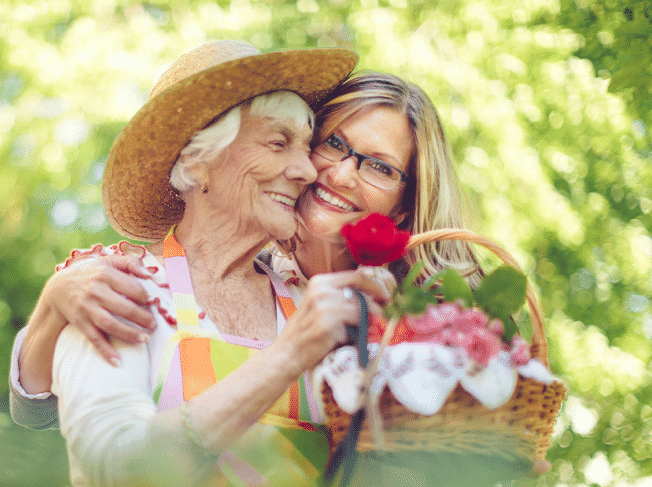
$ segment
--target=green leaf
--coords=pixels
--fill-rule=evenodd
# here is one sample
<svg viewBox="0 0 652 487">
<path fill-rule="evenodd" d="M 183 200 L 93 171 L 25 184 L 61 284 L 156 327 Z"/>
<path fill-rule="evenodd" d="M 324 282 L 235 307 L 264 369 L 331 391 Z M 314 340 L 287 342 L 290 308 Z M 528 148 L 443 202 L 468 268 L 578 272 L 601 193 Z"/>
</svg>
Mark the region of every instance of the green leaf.
<svg viewBox="0 0 652 487">
<path fill-rule="evenodd" d="M 442 283 L 441 291 L 446 302 L 453 302 L 461 298 L 466 306 L 471 306 L 473 302 L 473 295 L 469 286 L 463 277 L 458 273 L 452 269 L 448 269 L 440 275 Z"/>
<path fill-rule="evenodd" d="M 481 284 L 475 292 L 474 297 L 477 304 L 491 316 L 502 319 L 505 326 L 508 327 L 504 319 L 520 309 L 525 300 L 526 292 L 526 278 L 524 274 L 511 267 L 504 266 L 500 266 L 491 273 L 484 277 Z"/>
<path fill-rule="evenodd" d="M 423 314 L 428 304 L 436 303 L 436 296 L 431 292 L 426 289 L 420 287 L 413 290 L 408 294 L 405 295 L 406 301 L 405 299 L 404 310 L 406 314 L 419 315 Z"/>
<path fill-rule="evenodd" d="M 413 265 L 406 276 L 402 282 L 399 286 L 402 289 L 406 289 L 410 287 L 415 287 L 414 283 L 425 266 L 425 262 L 419 261 Z"/>
<path fill-rule="evenodd" d="M 411 285 L 406 289 L 401 291 L 396 289 L 392 303 L 386 307 L 384 313 L 387 319 L 393 316 L 402 316 L 408 314 L 419 315 L 424 313 L 427 305 L 431 303 L 437 303 L 436 295 L 428 289 L 415 285 Z"/>
<path fill-rule="evenodd" d="M 614 34 L 617 36 L 643 36 L 652 35 L 652 24 L 646 18 L 643 12 L 637 12 L 638 14 L 634 20 L 622 23 L 614 29 Z"/>
<path fill-rule="evenodd" d="M 519 329 L 511 316 L 508 315 L 503 317 L 499 317 L 503 324 L 504 330 L 502 338 L 505 343 L 510 343 L 513 336 L 518 333 L 523 336 L 520 329 Z"/>
<path fill-rule="evenodd" d="M 431 289 L 441 278 L 441 274 L 435 274 L 426 279 L 423 284 L 423 287 L 427 289 Z"/>
<path fill-rule="evenodd" d="M 622 91 L 628 88 L 643 85 L 651 77 L 645 70 L 649 67 L 652 57 L 649 53 L 645 53 L 642 57 L 642 61 L 628 66 L 620 71 L 613 74 L 608 86 L 608 92 L 615 93 Z"/>
</svg>

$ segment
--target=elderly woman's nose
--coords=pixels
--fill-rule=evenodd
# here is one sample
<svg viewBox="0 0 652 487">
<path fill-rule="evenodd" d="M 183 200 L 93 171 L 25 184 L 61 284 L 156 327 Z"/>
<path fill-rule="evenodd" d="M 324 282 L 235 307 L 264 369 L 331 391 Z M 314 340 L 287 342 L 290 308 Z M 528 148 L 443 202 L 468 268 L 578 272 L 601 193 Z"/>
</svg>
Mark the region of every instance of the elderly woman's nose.
<svg viewBox="0 0 652 487">
<path fill-rule="evenodd" d="M 286 173 L 288 179 L 297 180 L 305 184 L 311 184 L 317 177 L 317 172 L 309 156 L 309 153 L 303 150 L 297 150 L 293 156 L 293 159 L 287 168 Z"/>
</svg>

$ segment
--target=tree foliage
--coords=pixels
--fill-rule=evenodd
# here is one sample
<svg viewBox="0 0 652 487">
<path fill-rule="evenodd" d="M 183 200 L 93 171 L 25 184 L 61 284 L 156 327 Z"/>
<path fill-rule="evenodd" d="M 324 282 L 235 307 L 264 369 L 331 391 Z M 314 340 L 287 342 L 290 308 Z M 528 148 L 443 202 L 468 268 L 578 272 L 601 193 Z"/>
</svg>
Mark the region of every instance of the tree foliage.
<svg viewBox="0 0 652 487">
<path fill-rule="evenodd" d="M 608 2 L 597 1 L 585 2 L 566 2 L 559 17 L 560 23 L 582 34 L 583 44 L 576 54 L 581 57 L 591 60 L 599 77 L 609 79 L 608 92 L 622 94 L 623 98 L 629 102 L 629 108 L 635 116 L 649 124 L 652 119 L 652 34 L 652 3 L 648 0 L 617 1 L 613 0 Z"/>
<path fill-rule="evenodd" d="M 526 0 L 518 3 L 504 0 L 361 0 L 233 1 L 185 0 L 138 2 L 130 0 L 10 0 L 0 4 L 0 217 L 0 375 L 7 375 L 9 351 L 16 331 L 24 325 L 47 277 L 72 248 L 119 241 L 103 215 L 99 184 L 105 159 L 114 138 L 144 100 L 157 78 L 176 57 L 208 39 L 234 38 L 246 40 L 264 50 L 345 45 L 360 53 L 359 67 L 396 73 L 424 88 L 439 109 L 474 214 L 474 229 L 503 244 L 523 265 L 539 293 L 546 318 L 552 371 L 564 379 L 570 391 L 557 425 L 548 459 L 554 464 L 551 472 L 534 481 L 519 481 L 518 485 L 641 485 L 652 480 L 651 291 L 652 277 L 652 181 L 650 124 L 652 120 L 652 30 L 650 1 L 639 0 Z M 11 453 L 0 464 L 0 483 L 31 484 L 35 465 L 65 473 L 65 465 L 44 463 L 43 445 L 51 445 L 60 460 L 62 444 L 52 436 L 12 427 L 5 410 L 0 413 L 0 446 Z"/>
</svg>

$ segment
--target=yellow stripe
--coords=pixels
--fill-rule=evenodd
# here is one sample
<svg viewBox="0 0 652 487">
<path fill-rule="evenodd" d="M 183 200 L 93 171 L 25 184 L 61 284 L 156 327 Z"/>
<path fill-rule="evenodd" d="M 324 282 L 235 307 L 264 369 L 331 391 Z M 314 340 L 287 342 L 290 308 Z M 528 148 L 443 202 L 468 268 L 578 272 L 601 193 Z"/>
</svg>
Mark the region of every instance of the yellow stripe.
<svg viewBox="0 0 652 487">
<path fill-rule="evenodd" d="M 258 422 L 252 426 L 230 450 L 247 462 L 268 480 L 268 485 L 279 486 L 313 486 L 320 473 L 318 469 L 295 447 L 293 443 L 274 426 L 262 424 Z"/>
<path fill-rule="evenodd" d="M 182 309 L 183 310 L 194 310 L 196 314 L 196 303 L 194 295 L 190 294 L 186 294 L 174 293 L 172 297 L 173 297 L 173 302 L 176 310 Z"/>
<path fill-rule="evenodd" d="M 224 341 L 211 340 L 210 351 L 211 360 L 215 375 L 218 381 L 222 380 L 237 368 L 244 364 L 256 350 L 234 345 Z"/>
<path fill-rule="evenodd" d="M 198 326 L 198 318 L 197 311 L 195 310 L 179 309 L 178 307 L 177 312 L 177 319 L 178 323 L 182 323 L 187 324 L 193 326 Z"/>
<path fill-rule="evenodd" d="M 266 412 L 258 421 L 259 423 L 278 427 L 296 430 L 304 430 L 304 428 L 295 420 L 291 418 L 280 416 Z"/>
</svg>

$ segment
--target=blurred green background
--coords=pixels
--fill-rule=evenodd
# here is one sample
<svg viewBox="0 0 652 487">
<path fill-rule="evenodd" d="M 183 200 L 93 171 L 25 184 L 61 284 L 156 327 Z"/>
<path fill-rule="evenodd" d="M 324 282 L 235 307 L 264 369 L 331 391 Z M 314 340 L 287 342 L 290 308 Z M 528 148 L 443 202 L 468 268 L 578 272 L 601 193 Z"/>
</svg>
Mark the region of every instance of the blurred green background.
<svg viewBox="0 0 652 487">
<path fill-rule="evenodd" d="M 243 38 L 263 50 L 310 47 L 347 46 L 360 53 L 360 67 L 396 73 L 423 87 L 440 110 L 475 217 L 472 228 L 500 242 L 524 265 L 541 298 L 547 321 L 551 368 L 570 388 L 548 454 L 554 469 L 539 479 L 516 482 L 523 486 L 652 486 L 652 307 L 652 188 L 652 1 L 589 0 L 339 0 L 257 1 L 173 0 L 142 2 L 127 0 L 3 0 L 0 9 L 0 376 L 7 378 L 10 350 L 15 333 L 24 325 L 47 277 L 71 249 L 121 240 L 109 227 L 102 209 L 99 185 L 108 150 L 122 127 L 144 101 L 155 80 L 177 56 L 209 39 Z M 0 485 L 67 485 L 66 455 L 58 432 L 32 432 L 14 425 L 9 417 L 6 379 L 0 380 Z"/>
</svg>

